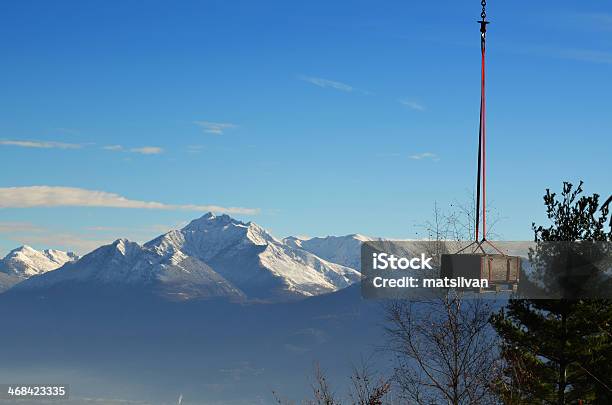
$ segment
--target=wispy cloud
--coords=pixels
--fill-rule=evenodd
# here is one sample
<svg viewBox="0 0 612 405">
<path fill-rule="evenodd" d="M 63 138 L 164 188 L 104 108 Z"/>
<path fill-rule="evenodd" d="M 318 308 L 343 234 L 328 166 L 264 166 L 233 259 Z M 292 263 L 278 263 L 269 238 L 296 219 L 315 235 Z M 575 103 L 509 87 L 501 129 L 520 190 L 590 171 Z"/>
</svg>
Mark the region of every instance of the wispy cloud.
<svg viewBox="0 0 612 405">
<path fill-rule="evenodd" d="M 103 146 L 102 149 L 110 151 L 123 151 L 124 149 L 122 145 L 106 145 L 108 146 Z"/>
<path fill-rule="evenodd" d="M 194 123 L 202 128 L 203 128 L 204 132 L 218 135 L 223 134 L 225 130 L 230 129 L 236 128 L 237 125 L 230 123 L 223 123 L 207 121 L 195 121 Z"/>
<path fill-rule="evenodd" d="M 425 111 L 425 107 L 420 103 L 414 100 L 406 99 L 402 99 L 398 100 L 401 104 L 413 110 L 420 111 Z"/>
<path fill-rule="evenodd" d="M 341 82 L 320 78 L 316 77 L 304 76 L 297 76 L 301 80 L 307 82 L 322 88 L 330 88 L 335 90 L 347 92 L 351 92 L 356 89 L 352 86 Z"/>
<path fill-rule="evenodd" d="M 27 148 L 50 149 L 80 149 L 88 144 L 80 144 L 51 141 L 24 140 L 6 139 L 0 139 L 0 146 L 11 146 Z M 147 155 L 150 155 L 163 153 L 163 148 L 155 146 L 145 146 L 128 149 L 121 145 L 117 144 L 113 145 L 102 146 L 102 150 L 121 152 L 129 152 Z"/>
<path fill-rule="evenodd" d="M 163 149 L 161 147 L 151 146 L 142 146 L 144 147 L 132 148 L 131 147 L 130 152 L 146 155 L 160 154 L 163 153 Z"/>
<path fill-rule="evenodd" d="M 410 159 L 417 160 L 430 159 L 435 161 L 439 161 L 439 157 L 435 154 L 430 152 L 424 152 L 422 153 L 416 154 L 409 156 Z"/>
<path fill-rule="evenodd" d="M 51 141 L 25 140 L 0 139 L 0 145 L 7 146 L 12 146 L 28 148 L 51 149 L 78 149 L 82 147 L 82 144 L 67 143 Z"/>
<path fill-rule="evenodd" d="M 150 146 L 136 147 L 128 149 L 121 145 L 116 144 L 112 145 L 103 146 L 102 149 L 109 151 L 120 152 L 128 152 L 141 154 L 145 155 L 149 155 L 160 154 L 164 152 L 163 148 L 155 146 Z"/>
<path fill-rule="evenodd" d="M 151 201 L 133 200 L 114 193 L 70 187 L 40 186 L 28 186 L 26 187 L 10 187 L 0 188 L 0 208 L 20 208 L 69 206 L 125 208 L 138 209 L 181 210 L 205 212 L 209 211 L 221 213 L 250 215 L 259 213 L 259 208 L 226 207 L 215 205 L 178 204 L 168 204 Z"/>
</svg>

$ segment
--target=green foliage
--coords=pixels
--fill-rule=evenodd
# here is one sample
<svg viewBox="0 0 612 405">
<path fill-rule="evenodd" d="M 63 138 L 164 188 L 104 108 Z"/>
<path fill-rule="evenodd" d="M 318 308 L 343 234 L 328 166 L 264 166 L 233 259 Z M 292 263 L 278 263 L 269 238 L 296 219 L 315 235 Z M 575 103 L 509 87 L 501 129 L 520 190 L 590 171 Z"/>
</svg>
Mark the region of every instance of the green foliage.
<svg viewBox="0 0 612 405">
<path fill-rule="evenodd" d="M 588 404 L 612 404 L 612 302 L 608 300 L 514 300 L 510 301 L 507 307 L 492 317 L 491 321 L 502 340 L 502 354 L 505 364 L 502 375 L 497 382 L 497 387 L 504 402 L 508 404 L 564 404 L 577 403 L 579 399 Z M 575 190 L 571 183 L 564 183 L 561 199 L 547 189 L 544 201 L 551 224 L 547 227 L 532 225 L 536 241 L 612 241 L 612 225 L 608 219 L 610 199 L 600 206 L 599 195 L 582 196 L 582 181 Z"/>
<path fill-rule="evenodd" d="M 583 181 L 578 186 L 574 191 L 572 183 L 564 182 L 561 201 L 556 199 L 556 193 L 551 193 L 548 188 L 544 197 L 544 202 L 547 208 L 547 217 L 553 223 L 547 228 L 532 224 L 536 241 L 610 241 L 612 234 L 612 219 L 608 222 L 610 199 L 600 206 L 598 193 L 591 196 L 581 196 Z M 606 225 L 609 230 L 606 232 Z"/>
</svg>

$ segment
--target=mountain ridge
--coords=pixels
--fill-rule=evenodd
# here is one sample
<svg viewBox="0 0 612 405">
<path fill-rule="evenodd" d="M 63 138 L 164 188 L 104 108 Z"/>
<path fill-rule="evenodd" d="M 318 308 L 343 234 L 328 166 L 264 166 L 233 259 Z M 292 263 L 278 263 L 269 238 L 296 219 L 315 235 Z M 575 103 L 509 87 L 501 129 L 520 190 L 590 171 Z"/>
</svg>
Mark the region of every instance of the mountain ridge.
<svg viewBox="0 0 612 405">
<path fill-rule="evenodd" d="M 282 301 L 328 293 L 347 287 L 360 279 L 360 274 L 356 269 L 322 258 L 307 250 L 287 244 L 282 240 L 276 238 L 254 222 L 243 222 L 226 215 L 216 216 L 210 212 L 194 220 L 182 228 L 169 231 L 141 245 L 126 239 L 118 239 L 110 244 L 99 247 L 76 261 L 69 262 L 56 270 L 42 274 L 37 274 L 13 287 L 18 291 L 44 290 L 57 285 L 98 284 L 103 287 L 126 286 L 152 289 L 169 298 L 182 299 L 225 297 L 235 300 L 245 300 Z"/>
<path fill-rule="evenodd" d="M 369 237 L 357 233 L 341 236 L 329 236 L 323 237 L 301 238 L 292 236 L 282 239 L 285 244 L 308 251 L 326 260 L 358 270 L 361 268 L 360 257 L 361 243 L 369 241 L 382 240 L 379 238 Z"/>
</svg>

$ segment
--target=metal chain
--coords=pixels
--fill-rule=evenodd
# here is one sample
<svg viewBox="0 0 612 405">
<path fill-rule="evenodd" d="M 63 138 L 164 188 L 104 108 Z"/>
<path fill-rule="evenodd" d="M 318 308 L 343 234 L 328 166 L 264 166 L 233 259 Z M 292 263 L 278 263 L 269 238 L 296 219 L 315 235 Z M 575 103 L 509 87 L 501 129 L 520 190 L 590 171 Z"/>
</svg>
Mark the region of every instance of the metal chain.
<svg viewBox="0 0 612 405">
<path fill-rule="evenodd" d="M 478 22 L 481 24 L 480 30 L 481 34 L 481 46 L 484 47 L 484 43 L 486 38 L 486 25 L 490 22 L 486 21 L 486 0 L 481 0 L 482 9 L 481 16 L 481 21 Z"/>
</svg>

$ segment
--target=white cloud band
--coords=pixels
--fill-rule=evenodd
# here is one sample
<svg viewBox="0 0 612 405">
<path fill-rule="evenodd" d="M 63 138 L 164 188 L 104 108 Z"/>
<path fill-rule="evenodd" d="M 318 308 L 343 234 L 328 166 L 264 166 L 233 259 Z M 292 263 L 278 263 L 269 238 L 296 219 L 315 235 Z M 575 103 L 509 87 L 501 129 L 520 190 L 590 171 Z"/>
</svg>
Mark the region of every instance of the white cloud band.
<svg viewBox="0 0 612 405">
<path fill-rule="evenodd" d="M 414 160 L 431 159 L 435 161 L 439 160 L 439 158 L 436 154 L 429 152 L 425 152 L 423 153 L 416 154 L 409 156 L 409 158 Z"/>
<path fill-rule="evenodd" d="M 131 152 L 136 153 L 147 155 L 159 154 L 163 152 L 163 149 L 159 147 L 151 146 L 143 146 L 145 147 L 134 148 L 130 149 Z"/>
<path fill-rule="evenodd" d="M 59 149 L 78 149 L 82 147 L 82 145 L 78 144 L 67 143 L 51 141 L 45 141 L 23 140 L 16 140 L 4 139 L 0 141 L 0 145 L 7 146 L 13 146 L 29 148 L 50 149 L 54 148 Z"/>
<path fill-rule="evenodd" d="M 341 82 L 315 77 L 303 76 L 298 76 L 299 79 L 317 86 L 323 88 L 329 88 L 341 91 L 347 92 L 351 92 L 355 89 L 352 86 Z"/>
<path fill-rule="evenodd" d="M 215 205 L 175 204 L 168 204 L 150 201 L 133 200 L 114 193 L 70 187 L 38 186 L 28 186 L 26 187 L 10 187 L 0 188 L 0 208 L 21 208 L 44 207 L 74 206 L 89 207 L 102 207 L 169 210 L 181 210 L 235 214 L 243 214 L 250 215 L 257 214 L 260 210 L 253 208 L 231 207 L 224 207 Z"/>
<path fill-rule="evenodd" d="M 400 99 L 399 102 L 403 105 L 413 110 L 420 111 L 425 111 L 425 107 L 420 103 L 416 101 L 407 99 Z"/>
</svg>

